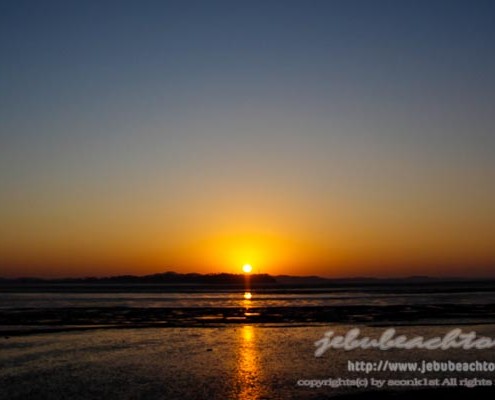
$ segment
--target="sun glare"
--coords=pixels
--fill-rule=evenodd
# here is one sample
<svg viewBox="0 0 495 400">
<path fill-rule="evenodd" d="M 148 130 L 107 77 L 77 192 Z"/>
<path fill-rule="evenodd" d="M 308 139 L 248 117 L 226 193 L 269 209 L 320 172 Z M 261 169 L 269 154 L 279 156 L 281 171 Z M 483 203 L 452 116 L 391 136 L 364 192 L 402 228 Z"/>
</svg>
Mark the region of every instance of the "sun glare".
<svg viewBox="0 0 495 400">
<path fill-rule="evenodd" d="M 242 268 L 243 272 L 246 273 L 251 273 L 252 270 L 252 266 L 249 264 L 245 264 Z"/>
</svg>

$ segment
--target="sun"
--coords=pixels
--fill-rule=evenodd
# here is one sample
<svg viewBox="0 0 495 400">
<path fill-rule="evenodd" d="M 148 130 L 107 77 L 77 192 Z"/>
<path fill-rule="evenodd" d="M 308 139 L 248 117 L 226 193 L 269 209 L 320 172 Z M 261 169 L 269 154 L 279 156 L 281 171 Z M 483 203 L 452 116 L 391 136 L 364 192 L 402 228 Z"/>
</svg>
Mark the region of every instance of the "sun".
<svg viewBox="0 0 495 400">
<path fill-rule="evenodd" d="M 250 274 L 252 270 L 252 266 L 249 264 L 244 264 L 242 268 L 243 272 L 248 274 L 249 272 Z"/>
</svg>

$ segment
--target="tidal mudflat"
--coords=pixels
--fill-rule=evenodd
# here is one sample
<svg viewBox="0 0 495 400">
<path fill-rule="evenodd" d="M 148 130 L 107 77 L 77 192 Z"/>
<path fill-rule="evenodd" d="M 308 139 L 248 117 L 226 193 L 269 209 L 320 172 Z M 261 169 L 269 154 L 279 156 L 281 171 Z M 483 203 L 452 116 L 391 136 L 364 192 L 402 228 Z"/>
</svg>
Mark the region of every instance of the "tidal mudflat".
<svg viewBox="0 0 495 400">
<path fill-rule="evenodd" d="M 378 362 L 383 359 L 392 362 L 450 361 L 495 361 L 494 351 L 452 349 L 443 351 L 393 349 L 385 351 L 375 349 L 346 351 L 341 349 L 331 349 L 320 357 L 315 357 L 315 344 L 330 328 L 337 334 L 344 334 L 354 326 L 339 324 L 316 324 L 311 326 L 230 324 L 225 326 L 124 329 L 100 329 L 11 336 L 3 336 L 0 341 L 0 399 L 7 399 L 208 399 L 319 399 L 345 397 L 373 398 L 374 394 L 382 396 L 417 395 L 416 390 L 433 389 L 427 386 L 383 388 L 356 387 L 351 384 L 358 379 L 402 380 L 447 378 L 489 380 L 495 377 L 494 372 L 432 373 L 426 374 L 396 371 L 366 372 L 349 369 L 349 361 Z M 411 337 L 418 336 L 432 337 L 445 335 L 454 326 L 408 326 L 397 328 L 397 332 Z M 463 388 L 462 387 L 434 389 L 460 395 L 468 390 L 479 395 L 491 395 L 492 387 Z M 479 335 L 495 337 L 495 325 L 462 325 L 463 332 L 475 331 Z M 311 387 L 308 382 L 330 379 L 336 384 L 340 380 L 350 385 Z M 385 328 L 361 326 L 362 335 L 378 337 Z"/>
</svg>

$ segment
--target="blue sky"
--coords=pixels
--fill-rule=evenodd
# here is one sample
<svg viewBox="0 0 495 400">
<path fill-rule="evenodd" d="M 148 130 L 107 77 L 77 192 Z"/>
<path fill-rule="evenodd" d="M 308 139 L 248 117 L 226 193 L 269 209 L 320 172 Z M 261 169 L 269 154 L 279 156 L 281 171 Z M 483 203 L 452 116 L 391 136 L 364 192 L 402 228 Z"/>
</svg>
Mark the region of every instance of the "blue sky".
<svg viewBox="0 0 495 400">
<path fill-rule="evenodd" d="M 26 273 L 43 273 L 48 263 L 73 266 L 67 273 L 81 274 L 86 270 L 68 255 L 87 260 L 83 265 L 112 264 L 146 265 L 149 272 L 171 264 L 181 270 L 206 268 L 216 269 L 215 261 L 194 244 L 219 236 L 253 235 L 293 241 L 300 250 L 289 259 L 266 256 L 266 269 L 289 268 L 324 274 L 353 274 L 368 259 L 371 273 L 379 266 L 390 265 L 414 265 L 406 272 L 429 271 L 437 264 L 446 269 L 473 263 L 484 274 L 495 259 L 488 240 L 495 232 L 494 200 L 495 138 L 493 131 L 495 95 L 495 4 L 490 1 L 18 1 L 3 1 L 0 6 L 0 170 L 3 229 L 2 265 L 24 267 Z M 134 247 L 140 251 L 112 259 L 116 247 Z M 183 256 L 185 252 L 196 252 L 198 259 Z M 122 229 L 136 232 L 122 237 Z M 318 247 L 309 251 L 307 241 Z"/>
</svg>

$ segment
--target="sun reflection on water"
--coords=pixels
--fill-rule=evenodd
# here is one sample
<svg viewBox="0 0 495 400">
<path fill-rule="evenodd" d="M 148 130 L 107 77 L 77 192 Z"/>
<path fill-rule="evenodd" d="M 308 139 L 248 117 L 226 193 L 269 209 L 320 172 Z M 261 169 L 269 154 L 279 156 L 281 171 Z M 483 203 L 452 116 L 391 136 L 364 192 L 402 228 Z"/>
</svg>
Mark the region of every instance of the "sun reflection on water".
<svg viewBox="0 0 495 400">
<path fill-rule="evenodd" d="M 240 400 L 255 400 L 261 398 L 261 386 L 259 378 L 260 373 L 258 352 L 255 343 L 255 332 L 253 326 L 247 325 L 244 325 L 240 331 L 239 352 L 238 358 L 237 379 L 239 390 L 237 398 Z"/>
</svg>

